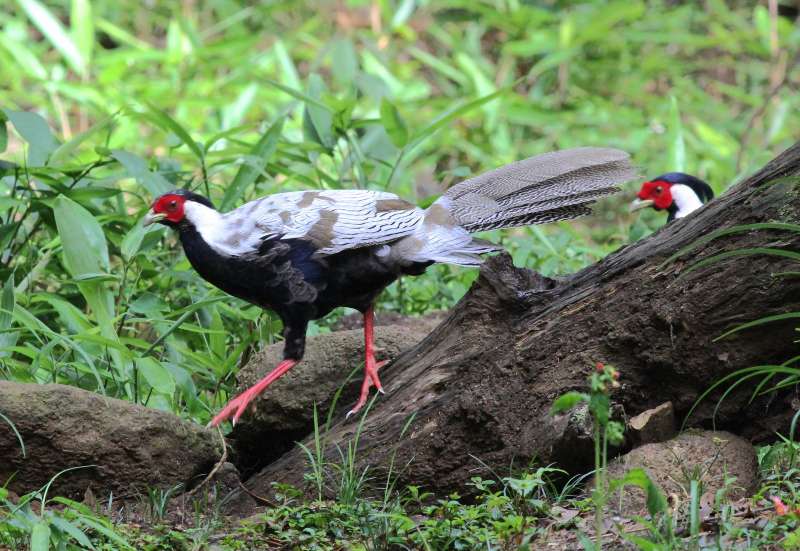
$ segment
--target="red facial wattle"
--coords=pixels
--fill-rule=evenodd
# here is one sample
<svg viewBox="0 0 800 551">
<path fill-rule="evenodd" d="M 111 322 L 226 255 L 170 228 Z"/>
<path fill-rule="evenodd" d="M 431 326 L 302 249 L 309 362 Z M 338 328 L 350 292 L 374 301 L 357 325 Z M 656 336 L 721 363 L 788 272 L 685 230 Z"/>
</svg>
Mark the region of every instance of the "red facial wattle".
<svg viewBox="0 0 800 551">
<path fill-rule="evenodd" d="M 658 209 L 668 209 L 673 202 L 673 198 L 670 189 L 672 184 L 661 180 L 656 180 L 643 183 L 642 187 L 636 196 L 641 200 L 649 200 L 653 201 L 653 206 Z"/>
<path fill-rule="evenodd" d="M 176 194 L 167 194 L 157 199 L 153 205 L 152 211 L 157 214 L 164 214 L 166 220 L 175 223 L 180 222 L 184 217 L 184 207 L 185 199 L 183 196 Z"/>
</svg>

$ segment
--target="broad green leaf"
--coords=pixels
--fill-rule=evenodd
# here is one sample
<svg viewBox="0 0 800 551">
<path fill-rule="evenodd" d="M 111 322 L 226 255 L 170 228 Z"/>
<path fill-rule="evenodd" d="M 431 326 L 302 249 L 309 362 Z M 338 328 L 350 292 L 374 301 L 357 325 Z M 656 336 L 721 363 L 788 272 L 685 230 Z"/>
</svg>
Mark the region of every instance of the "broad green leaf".
<svg viewBox="0 0 800 551">
<path fill-rule="evenodd" d="M 31 532 L 30 545 L 30 551 L 48 551 L 50 548 L 50 542 L 51 530 L 47 521 L 41 520 L 35 524 Z"/>
<path fill-rule="evenodd" d="M 136 367 L 147 383 L 158 393 L 170 396 L 175 392 L 175 381 L 170 371 L 158 361 L 152 358 L 147 357 L 145 358 L 139 358 L 135 360 Z"/>
<path fill-rule="evenodd" d="M 318 139 L 318 143 L 328 149 L 332 149 L 335 144 L 335 139 L 333 129 L 333 115 L 330 109 L 320 107 L 315 103 L 307 103 L 305 107 L 305 112 L 312 125 Z M 319 100 L 326 91 L 325 85 L 321 77 L 316 74 L 309 75 L 308 95 Z"/>
<path fill-rule="evenodd" d="M 358 60 L 356 52 L 352 42 L 349 38 L 339 38 L 334 41 L 331 50 L 332 75 L 337 82 L 342 85 L 350 85 L 355 79 L 358 69 Z"/>
<path fill-rule="evenodd" d="M 131 177 L 135 178 L 152 196 L 157 197 L 173 189 L 175 187 L 160 174 L 150 171 L 146 161 L 140 157 L 124 150 L 115 149 L 111 151 L 111 156 L 115 159 L 127 170 Z"/>
<path fill-rule="evenodd" d="M 94 44 L 94 26 L 92 8 L 90 0 L 72 0 L 70 18 L 71 36 L 84 62 L 87 66 L 91 63 Z"/>
<path fill-rule="evenodd" d="M 87 331 L 91 328 L 91 323 L 83 312 L 70 302 L 56 295 L 47 293 L 41 293 L 34 297 L 33 302 L 44 302 L 55 310 L 59 317 L 59 321 L 63 324 L 69 333 L 75 334 Z"/>
<path fill-rule="evenodd" d="M 301 83 L 297 69 L 283 41 L 279 39 L 272 44 L 271 51 L 275 56 L 281 69 L 282 82 L 287 86 L 285 90 L 297 90 L 301 87 Z"/>
<path fill-rule="evenodd" d="M 82 515 L 81 520 L 82 524 L 86 525 L 107 538 L 115 542 L 124 549 L 134 549 L 129 543 L 112 528 L 89 515 Z"/>
<path fill-rule="evenodd" d="M 176 387 L 180 392 L 180 394 L 193 411 L 200 411 L 203 407 L 202 403 L 198 398 L 198 392 L 190 373 L 184 368 L 172 363 L 166 363 L 165 366 L 168 369 L 176 383 Z"/>
<path fill-rule="evenodd" d="M 408 129 L 396 106 L 392 104 L 389 100 L 384 97 L 381 102 L 380 111 L 382 123 L 394 146 L 401 150 L 408 142 Z"/>
<path fill-rule="evenodd" d="M 107 244 L 101 226 L 89 211 L 65 196 L 59 195 L 54 202 L 53 210 L 59 235 L 61 239 L 65 264 L 69 272 L 76 278 L 98 274 L 108 274 L 110 268 Z M 77 284 L 93 313 L 96 322 L 103 337 L 115 343 L 119 343 L 114 317 L 114 303 L 112 294 L 103 281 L 84 281 Z M 125 360 L 119 350 L 111 349 L 110 352 L 119 376 L 127 380 Z"/>
<path fill-rule="evenodd" d="M 0 297 L 0 330 L 7 330 L 11 327 L 15 305 L 14 284 L 14 275 L 12 274 L 7 279 L 3 287 L 2 294 Z"/>
<path fill-rule="evenodd" d="M 120 246 L 120 251 L 123 258 L 128 263 L 138 252 L 148 228 L 143 227 L 140 219 L 125 236 Z"/>
<path fill-rule="evenodd" d="M 84 75 L 86 71 L 86 63 L 77 46 L 56 16 L 44 5 L 37 0 L 16 0 L 31 21 L 42 33 L 46 37 L 53 47 L 58 50 L 72 69 L 80 75 Z"/>
<path fill-rule="evenodd" d="M 4 112 L 0 111 L 0 153 L 5 152 L 8 144 L 8 139 L 7 128 L 6 123 L 7 119 Z"/>
<path fill-rule="evenodd" d="M 110 269 L 108 250 L 104 234 L 100 225 L 91 213 L 79 204 L 60 194 L 55 200 L 53 209 L 64 252 L 65 264 L 74 278 L 85 274 L 108 273 Z"/>
<path fill-rule="evenodd" d="M 10 110 L 6 109 L 3 111 L 16 130 L 29 145 L 28 165 L 37 167 L 45 164 L 52 153 L 58 148 L 60 144 L 51 131 L 46 121 L 36 113 Z"/>
<path fill-rule="evenodd" d="M 551 408 L 551 414 L 559 414 L 570 410 L 580 403 L 589 401 L 589 397 L 587 394 L 574 391 L 570 391 L 562 395 L 555 400 Z"/>
<path fill-rule="evenodd" d="M 224 211 L 234 206 L 244 195 L 246 189 L 253 184 L 262 172 L 277 148 L 278 143 L 283 127 L 284 119 L 280 118 L 271 125 L 250 151 L 249 156 L 259 161 L 256 166 L 249 163 L 242 164 L 233 180 L 226 190 L 219 208 Z"/>
<path fill-rule="evenodd" d="M 668 171 L 686 172 L 686 152 L 681 119 L 677 98 L 673 95 L 670 100 L 669 151 L 669 162 Z"/>
<path fill-rule="evenodd" d="M 223 128 L 228 129 L 240 125 L 245 115 L 250 109 L 256 96 L 258 87 L 255 83 L 251 83 L 241 91 L 235 101 L 223 109 Z M 207 145 L 204 150 L 209 150 Z"/>
<path fill-rule="evenodd" d="M 83 549 L 87 549 L 94 550 L 95 548 L 84 532 L 74 524 L 55 513 L 49 520 L 54 527 L 70 536 L 81 545 Z"/>
<path fill-rule="evenodd" d="M 637 550 L 642 551 L 664 551 L 665 547 L 658 543 L 653 542 L 644 537 L 628 533 L 623 533 L 623 537 L 635 545 Z M 594 545 L 591 549 L 594 551 Z"/>
<path fill-rule="evenodd" d="M 204 158 L 204 151 L 196 141 L 192 138 L 187 130 L 164 111 L 149 103 L 149 112 L 155 123 L 163 129 L 174 133 L 197 157 L 201 162 Z"/>
<path fill-rule="evenodd" d="M 210 331 L 209 342 L 210 347 L 215 356 L 221 359 L 225 358 L 226 346 L 226 339 L 228 335 L 226 331 L 220 314 L 218 309 L 214 307 L 210 308 L 209 309 L 211 316 L 211 323 L 209 327 Z"/>
</svg>

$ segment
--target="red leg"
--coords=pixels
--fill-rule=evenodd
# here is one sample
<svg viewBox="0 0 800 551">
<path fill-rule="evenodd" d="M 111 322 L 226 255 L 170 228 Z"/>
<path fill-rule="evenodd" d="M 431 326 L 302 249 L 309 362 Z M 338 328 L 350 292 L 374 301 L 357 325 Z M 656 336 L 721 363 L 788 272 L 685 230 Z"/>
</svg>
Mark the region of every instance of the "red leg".
<svg viewBox="0 0 800 551">
<path fill-rule="evenodd" d="M 369 389 L 373 384 L 381 394 L 385 393 L 378 377 L 378 370 L 387 362 L 376 362 L 374 354 L 374 311 L 371 305 L 364 313 L 365 360 L 365 375 L 362 384 L 360 396 L 358 401 L 353 408 L 348 412 L 347 417 L 359 411 L 365 404 L 369 395 Z"/>
<path fill-rule="evenodd" d="M 211 426 L 217 426 L 229 417 L 235 411 L 232 420 L 234 426 L 250 402 L 260 394 L 271 384 L 283 375 L 299 362 L 297 360 L 285 359 L 272 371 L 268 375 L 233 399 L 214 417 L 210 423 Z"/>
</svg>

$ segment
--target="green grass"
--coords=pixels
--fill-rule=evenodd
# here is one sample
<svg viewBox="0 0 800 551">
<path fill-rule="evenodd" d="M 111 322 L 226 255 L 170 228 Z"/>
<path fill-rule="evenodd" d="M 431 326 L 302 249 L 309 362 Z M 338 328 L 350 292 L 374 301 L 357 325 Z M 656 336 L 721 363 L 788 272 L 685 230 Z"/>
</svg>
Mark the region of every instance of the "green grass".
<svg viewBox="0 0 800 551">
<path fill-rule="evenodd" d="M 204 424 L 234 390 L 234 376 L 244 356 L 279 339 L 281 323 L 273 316 L 212 289 L 191 270 L 172 234 L 138 224 L 156 193 L 187 185 L 227 208 L 264 194 L 296 189 L 385 188 L 424 205 L 451 182 L 547 150 L 586 145 L 614 146 L 629 150 L 645 176 L 682 169 L 708 180 L 717 194 L 794 142 L 800 118 L 795 61 L 800 44 L 800 27 L 770 13 L 765 3 L 711 0 L 702 4 L 659 1 L 422 1 L 272 2 L 253 5 L 232 1 L 156 2 L 145 12 L 136 2 L 18 0 L 0 5 L 0 346 L 0 378 L 29 382 L 60 382 L 169 411 Z M 265 524 L 285 527 L 285 538 L 307 538 L 331 549 L 338 538 L 376 549 L 397 537 L 416 549 L 500 541 L 519 546 L 539 532 L 553 500 L 533 509 L 501 479 L 475 489 L 479 497 L 468 504 L 455 497 L 419 502 L 424 490 L 390 489 L 379 502 L 357 497 L 362 473 L 347 471 L 352 450 L 343 450 L 341 476 L 350 482 L 347 504 L 286 500 Z M 551 275 L 575 271 L 661 226 L 664 217 L 648 211 L 634 217 L 624 211 L 634 185 L 622 196 L 603 202 L 590 219 L 487 235 L 508 248 L 517 264 Z M 416 315 L 451 307 L 468 290 L 476 271 L 437 265 L 423 277 L 403 280 L 384 292 L 378 308 Z M 195 548 L 213 531 L 209 524 L 193 533 L 140 534 L 137 548 Z M 783 517 L 763 529 L 764 537 L 795 537 L 796 520 Z M 775 483 L 794 505 L 794 477 Z M 342 311 L 311 326 L 311 333 L 325 332 Z M 19 511 L 5 508 L 0 527 L 19 520 Z M 0 532 L 26 542 L 32 527 Z M 263 538 L 279 537 L 257 526 L 246 533 Z M 62 512 L 76 522 L 82 511 L 65 504 Z M 159 516 L 165 496 L 153 495 L 154 516 Z M 759 537 L 731 522 L 730 529 L 757 541 Z M 379 517 L 381 534 L 363 533 Z M 102 545 L 101 537 L 85 525 L 77 525 Z"/>
</svg>

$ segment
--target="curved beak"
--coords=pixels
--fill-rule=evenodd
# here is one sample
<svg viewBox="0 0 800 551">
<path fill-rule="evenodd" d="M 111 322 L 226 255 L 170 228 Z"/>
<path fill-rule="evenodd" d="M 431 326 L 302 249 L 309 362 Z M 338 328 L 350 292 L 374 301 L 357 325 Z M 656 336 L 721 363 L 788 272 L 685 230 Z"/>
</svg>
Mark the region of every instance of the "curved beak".
<svg viewBox="0 0 800 551">
<path fill-rule="evenodd" d="M 633 212 L 641 209 L 654 206 L 654 201 L 649 199 L 647 200 L 642 200 L 637 198 L 629 204 L 629 212 Z"/>
<path fill-rule="evenodd" d="M 154 223 L 160 222 L 166 218 L 166 214 L 162 213 L 156 213 L 151 210 L 150 209 L 144 217 L 142 221 L 142 226 L 146 227 Z"/>
</svg>

